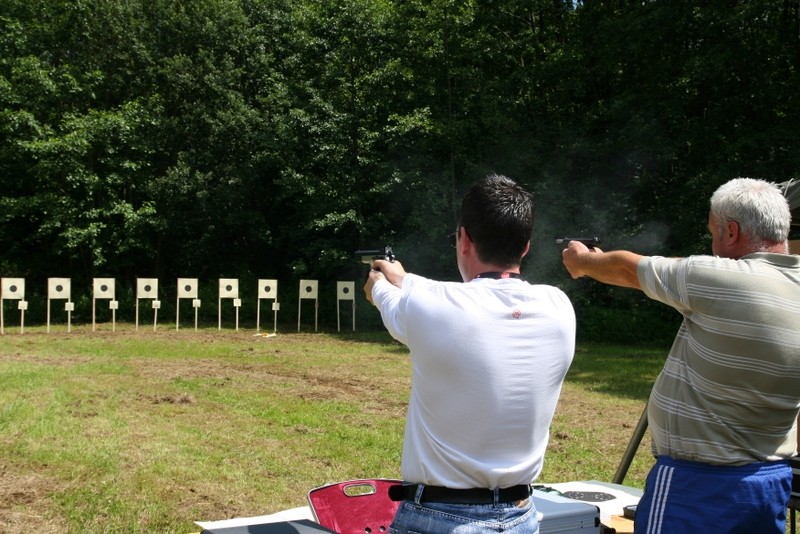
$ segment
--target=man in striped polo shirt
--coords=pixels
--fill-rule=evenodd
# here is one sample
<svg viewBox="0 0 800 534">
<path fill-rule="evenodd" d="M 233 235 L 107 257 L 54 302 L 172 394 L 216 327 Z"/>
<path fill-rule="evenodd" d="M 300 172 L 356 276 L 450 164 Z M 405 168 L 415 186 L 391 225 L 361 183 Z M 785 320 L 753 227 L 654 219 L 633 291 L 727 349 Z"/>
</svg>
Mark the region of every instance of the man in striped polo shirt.
<svg viewBox="0 0 800 534">
<path fill-rule="evenodd" d="M 635 519 L 635 533 L 730 532 L 784 534 L 792 474 L 787 459 L 797 453 L 797 423 L 800 406 L 800 256 L 789 254 L 788 237 L 792 217 L 786 200 L 774 183 L 739 177 L 721 186 L 711 198 L 708 226 L 712 239 L 712 256 L 693 256 L 686 258 L 644 257 L 628 251 L 603 252 L 572 241 L 562 254 L 564 264 L 573 278 L 587 276 L 604 283 L 639 289 L 649 297 L 675 308 L 684 318 L 663 369 L 653 387 L 648 405 L 648 420 L 656 462 L 648 477 Z"/>
</svg>

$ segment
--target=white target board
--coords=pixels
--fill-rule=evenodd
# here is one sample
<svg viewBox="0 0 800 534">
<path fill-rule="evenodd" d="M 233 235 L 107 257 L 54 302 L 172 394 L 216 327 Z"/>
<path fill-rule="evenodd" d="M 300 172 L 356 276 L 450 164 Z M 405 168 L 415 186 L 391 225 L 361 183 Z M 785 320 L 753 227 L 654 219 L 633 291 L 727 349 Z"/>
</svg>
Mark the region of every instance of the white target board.
<svg viewBox="0 0 800 534">
<path fill-rule="evenodd" d="M 348 282 L 339 281 L 337 284 L 337 300 L 355 300 L 355 282 Z"/>
<path fill-rule="evenodd" d="M 312 299 L 316 300 L 318 297 L 318 280 L 300 280 L 299 287 L 299 295 L 300 299 Z"/>
<path fill-rule="evenodd" d="M 93 299 L 115 299 L 115 278 L 93 278 Z"/>
<path fill-rule="evenodd" d="M 198 293 L 198 280 L 195 278 L 179 278 L 177 282 L 177 294 L 178 298 L 186 298 L 197 299 Z"/>
<path fill-rule="evenodd" d="M 137 299 L 151 299 L 156 300 L 158 297 L 158 279 L 154 278 L 137 278 Z"/>
<path fill-rule="evenodd" d="M 277 299 L 278 281 L 274 279 L 260 279 L 258 282 L 258 299 Z"/>
<path fill-rule="evenodd" d="M 238 279 L 221 278 L 219 281 L 219 298 L 221 299 L 225 298 L 238 299 L 239 297 Z"/>
<path fill-rule="evenodd" d="M 0 281 L 0 298 L 4 300 L 23 300 L 25 293 L 25 282 L 24 278 L 2 278 Z"/>
<path fill-rule="evenodd" d="M 63 299 L 70 300 L 71 296 L 71 278 L 48 278 L 48 299 Z"/>
</svg>

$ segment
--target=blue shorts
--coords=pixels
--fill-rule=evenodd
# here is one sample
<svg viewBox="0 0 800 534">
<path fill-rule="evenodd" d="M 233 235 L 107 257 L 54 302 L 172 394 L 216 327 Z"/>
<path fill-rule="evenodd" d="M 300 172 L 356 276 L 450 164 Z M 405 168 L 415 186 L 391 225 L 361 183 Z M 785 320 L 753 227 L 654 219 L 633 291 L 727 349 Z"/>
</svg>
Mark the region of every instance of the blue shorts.
<svg viewBox="0 0 800 534">
<path fill-rule="evenodd" d="M 673 459 L 661 455 L 648 475 L 644 493 L 637 507 L 634 532 L 638 534 L 665 534 L 699 532 L 706 534 L 722 533 L 763 534 L 785 534 L 786 510 L 791 491 L 792 472 L 788 462 L 757 463 L 739 467 L 718 466 Z"/>
</svg>

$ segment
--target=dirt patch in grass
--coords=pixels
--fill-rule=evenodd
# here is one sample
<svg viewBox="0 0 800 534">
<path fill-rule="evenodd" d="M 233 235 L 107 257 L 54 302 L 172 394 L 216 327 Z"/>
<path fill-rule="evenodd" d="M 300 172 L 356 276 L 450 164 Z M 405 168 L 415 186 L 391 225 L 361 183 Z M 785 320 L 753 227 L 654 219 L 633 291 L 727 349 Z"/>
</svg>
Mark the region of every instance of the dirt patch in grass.
<svg viewBox="0 0 800 534">
<path fill-rule="evenodd" d="M 394 398 L 376 395 L 384 385 L 381 377 L 365 376 L 349 365 L 318 367 L 288 366 L 278 363 L 254 359 L 248 363 L 203 359 L 154 362 L 149 359 L 135 359 L 128 362 L 133 373 L 149 383 L 166 383 L 179 380 L 207 379 L 211 388 L 225 388 L 244 383 L 255 389 L 265 389 L 277 385 L 294 384 L 288 394 L 307 401 L 359 402 L 364 411 L 391 415 L 404 414 L 407 400 L 404 394 Z M 192 404 L 195 399 L 184 396 L 167 395 L 163 398 L 157 395 L 143 398 L 155 402 Z M 393 382 L 401 384 L 397 391 L 408 391 L 409 377 L 393 377 Z"/>
<path fill-rule="evenodd" d="M 21 475 L 10 470 L 4 465 L 0 465 L 0 534 L 15 534 L 23 532 L 34 532 L 43 534 L 62 533 L 66 531 L 66 527 L 63 522 L 56 518 L 48 516 L 46 512 L 51 504 L 51 495 L 59 486 L 59 482 L 47 479 L 35 473 Z"/>
</svg>

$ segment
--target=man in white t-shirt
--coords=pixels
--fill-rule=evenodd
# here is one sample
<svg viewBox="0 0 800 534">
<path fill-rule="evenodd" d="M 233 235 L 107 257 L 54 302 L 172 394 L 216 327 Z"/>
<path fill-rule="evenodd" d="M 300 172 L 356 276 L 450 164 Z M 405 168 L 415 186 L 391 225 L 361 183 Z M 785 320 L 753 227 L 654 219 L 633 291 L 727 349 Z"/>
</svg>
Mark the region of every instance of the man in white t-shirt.
<svg viewBox="0 0 800 534">
<path fill-rule="evenodd" d="M 385 325 L 393 337 L 410 348 L 413 375 L 403 448 L 402 473 L 405 484 L 393 490 L 391 498 L 402 501 L 391 527 L 393 533 L 497 532 L 527 534 L 539 532 L 537 515 L 530 496 L 530 485 L 541 472 L 551 423 L 562 385 L 575 351 L 575 315 L 567 296 L 556 287 L 530 284 L 520 276 L 521 259 L 529 251 L 533 222 L 533 203 L 530 194 L 507 177 L 491 175 L 475 184 L 463 198 L 457 231 L 453 236 L 458 266 L 464 282 L 440 282 L 405 272 L 400 262 L 375 261 L 364 289 L 368 299 L 379 309 Z"/>
</svg>

